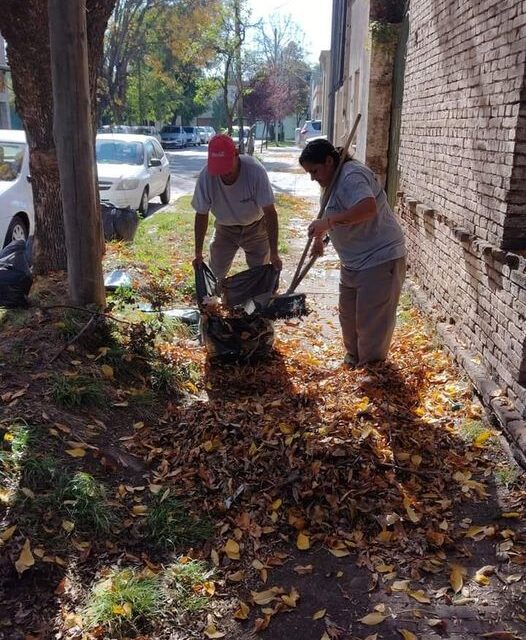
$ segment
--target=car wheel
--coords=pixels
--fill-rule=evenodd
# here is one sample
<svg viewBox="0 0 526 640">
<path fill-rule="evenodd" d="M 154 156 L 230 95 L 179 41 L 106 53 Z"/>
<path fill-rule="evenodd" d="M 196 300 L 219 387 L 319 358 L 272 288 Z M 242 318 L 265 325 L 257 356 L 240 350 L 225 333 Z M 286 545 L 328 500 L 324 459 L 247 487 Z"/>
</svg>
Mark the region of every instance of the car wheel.
<svg viewBox="0 0 526 640">
<path fill-rule="evenodd" d="M 170 176 L 167 181 L 165 189 L 160 195 L 160 199 L 162 204 L 168 204 L 170 200 L 171 191 L 170 180 Z"/>
<path fill-rule="evenodd" d="M 27 225 L 25 221 L 21 216 L 17 214 L 12 219 L 7 231 L 4 246 L 14 241 L 21 240 L 27 241 L 28 236 L 29 232 Z"/>
<path fill-rule="evenodd" d="M 148 213 L 149 203 L 149 192 L 148 187 L 146 187 L 143 192 L 138 210 L 142 217 L 146 217 Z"/>
</svg>

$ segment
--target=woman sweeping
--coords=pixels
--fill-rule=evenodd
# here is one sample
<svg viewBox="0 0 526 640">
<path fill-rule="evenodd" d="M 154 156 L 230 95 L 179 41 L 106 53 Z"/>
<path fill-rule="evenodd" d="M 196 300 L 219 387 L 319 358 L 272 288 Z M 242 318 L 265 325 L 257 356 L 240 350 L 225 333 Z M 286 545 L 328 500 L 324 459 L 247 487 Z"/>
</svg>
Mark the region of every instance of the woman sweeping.
<svg viewBox="0 0 526 640">
<path fill-rule="evenodd" d="M 314 238 L 312 255 L 323 255 L 323 238 L 328 233 L 341 261 L 339 308 L 339 316 L 346 353 L 343 362 L 352 368 L 386 359 L 396 322 L 396 310 L 406 270 L 406 252 L 403 233 L 387 201 L 386 194 L 378 183 L 374 174 L 367 166 L 349 157 L 345 160 L 322 217 L 309 225 L 309 236 Z M 298 162 L 322 188 L 328 188 L 339 162 L 340 154 L 328 140 L 316 139 L 308 143 L 302 152 Z"/>
</svg>

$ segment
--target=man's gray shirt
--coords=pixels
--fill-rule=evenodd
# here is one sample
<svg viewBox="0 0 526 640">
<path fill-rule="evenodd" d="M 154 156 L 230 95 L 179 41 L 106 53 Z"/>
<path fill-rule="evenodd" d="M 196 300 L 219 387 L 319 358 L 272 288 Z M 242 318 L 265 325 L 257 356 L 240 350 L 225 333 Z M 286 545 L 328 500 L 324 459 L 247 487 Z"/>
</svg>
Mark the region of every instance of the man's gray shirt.
<svg viewBox="0 0 526 640">
<path fill-rule="evenodd" d="M 406 251 L 403 232 L 388 203 L 385 192 L 379 184 L 373 172 L 364 164 L 354 159 L 345 163 L 326 207 L 324 217 L 329 217 L 334 214 L 350 208 L 367 198 L 375 197 L 377 212 L 373 219 L 355 224 L 338 224 L 329 231 L 329 235 L 342 263 L 347 269 L 362 270 L 405 256 Z"/>
<path fill-rule="evenodd" d="M 197 213 L 204 214 L 210 212 L 215 216 L 217 224 L 228 226 L 237 225 L 247 226 L 259 220 L 263 215 L 261 208 L 274 203 L 274 196 L 267 173 L 259 161 L 249 156 L 239 156 L 240 164 L 240 172 L 236 181 L 231 185 L 224 184 L 220 176 L 211 176 L 208 172 L 206 167 L 201 171 L 197 181 L 191 205 Z"/>
</svg>

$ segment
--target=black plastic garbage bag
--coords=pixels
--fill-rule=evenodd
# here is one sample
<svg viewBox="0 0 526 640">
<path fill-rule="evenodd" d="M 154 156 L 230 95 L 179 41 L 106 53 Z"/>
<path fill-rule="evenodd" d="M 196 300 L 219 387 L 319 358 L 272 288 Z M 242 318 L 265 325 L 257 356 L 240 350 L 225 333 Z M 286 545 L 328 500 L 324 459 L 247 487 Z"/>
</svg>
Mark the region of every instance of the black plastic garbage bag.
<svg viewBox="0 0 526 640">
<path fill-rule="evenodd" d="M 32 277 L 26 250 L 26 242 L 22 240 L 12 242 L 0 251 L 0 306 L 13 308 L 18 307 L 27 306 L 27 296 L 32 285 Z"/>
<path fill-rule="evenodd" d="M 211 298 L 217 294 L 217 281 L 212 271 L 204 262 L 195 266 L 196 288 L 196 294 L 201 312 L 200 337 L 211 359 L 242 361 L 256 360 L 271 354 L 274 338 L 274 332 L 273 323 L 257 314 L 240 313 L 226 317 L 208 309 L 204 302 L 207 297 Z"/>
<path fill-rule="evenodd" d="M 139 222 L 139 217 L 136 210 L 128 208 L 117 208 L 103 203 L 101 206 L 101 214 L 105 240 L 112 240 L 114 239 L 128 241 L 133 241 Z"/>
<path fill-rule="evenodd" d="M 221 286 L 221 295 L 226 306 L 233 307 L 240 305 L 244 305 L 248 300 L 264 295 L 270 296 L 277 290 L 279 283 L 279 273 L 272 265 L 268 264 L 251 268 L 224 279 Z"/>
<path fill-rule="evenodd" d="M 260 359 L 266 357 L 271 353 L 274 340 L 274 329 L 271 321 L 260 316 L 224 317 L 213 315 L 208 315 L 204 313 L 201 320 L 201 337 L 210 358 L 215 359 L 246 362 Z"/>
<path fill-rule="evenodd" d="M 211 269 L 210 269 L 206 263 L 202 262 L 194 266 L 195 276 L 196 296 L 198 304 L 202 305 L 205 298 L 210 298 L 217 295 L 217 280 Z"/>
</svg>

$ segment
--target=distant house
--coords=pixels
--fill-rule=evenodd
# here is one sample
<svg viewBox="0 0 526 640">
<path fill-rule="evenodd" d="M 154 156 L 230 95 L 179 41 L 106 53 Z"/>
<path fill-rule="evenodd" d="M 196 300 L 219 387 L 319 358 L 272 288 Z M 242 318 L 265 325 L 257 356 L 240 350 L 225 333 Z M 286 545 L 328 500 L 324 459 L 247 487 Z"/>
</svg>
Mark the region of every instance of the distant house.
<svg viewBox="0 0 526 640">
<path fill-rule="evenodd" d="M 9 98 L 7 89 L 6 76 L 8 68 L 5 50 L 5 41 L 0 34 L 0 129 L 6 129 L 11 127 L 10 119 Z"/>
</svg>

